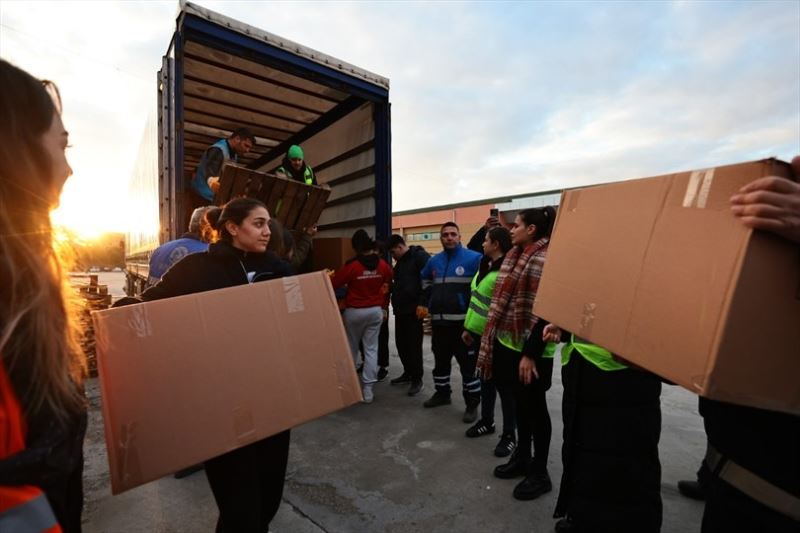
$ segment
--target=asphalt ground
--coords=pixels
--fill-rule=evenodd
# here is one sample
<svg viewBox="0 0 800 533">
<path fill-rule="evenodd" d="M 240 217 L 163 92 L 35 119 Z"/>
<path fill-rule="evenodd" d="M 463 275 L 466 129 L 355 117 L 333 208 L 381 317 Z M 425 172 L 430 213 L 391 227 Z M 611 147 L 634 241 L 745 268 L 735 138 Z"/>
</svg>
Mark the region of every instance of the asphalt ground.
<svg viewBox="0 0 800 533">
<path fill-rule="evenodd" d="M 430 336 L 425 337 L 425 390 L 416 397 L 407 397 L 405 386 L 390 386 L 389 379 L 398 375 L 402 369 L 391 338 L 390 377 L 375 386 L 375 401 L 369 405 L 359 404 L 294 429 L 283 503 L 271 526 L 271 532 L 304 533 L 335 532 L 450 532 L 550 532 L 555 524 L 552 518 L 561 472 L 561 406 L 562 388 L 559 371 L 555 369 L 548 401 L 553 424 L 553 435 L 548 466 L 555 490 L 532 502 L 515 501 L 511 494 L 517 480 L 502 480 L 492 477 L 493 467 L 506 461 L 492 455 L 500 433 L 470 440 L 463 435 L 468 426 L 461 421 L 464 405 L 460 394 L 454 392 L 452 405 L 425 410 L 421 403 L 433 393 Z M 84 532 L 111 532 L 201 533 L 214 531 L 217 510 L 203 471 L 180 480 L 167 477 L 115 496 L 111 496 L 97 382 L 90 379 L 88 390 L 91 403 L 90 422 L 86 443 Z M 664 385 L 662 393 L 662 428 L 660 448 L 664 510 L 662 533 L 699 532 L 703 503 L 686 499 L 678 494 L 676 484 L 679 479 L 692 479 L 705 450 L 705 437 L 697 408 L 697 397 L 681 388 Z M 454 391 L 460 391 L 460 376 L 454 363 L 452 382 Z M 497 424 L 502 420 L 498 398 L 496 409 Z"/>
</svg>

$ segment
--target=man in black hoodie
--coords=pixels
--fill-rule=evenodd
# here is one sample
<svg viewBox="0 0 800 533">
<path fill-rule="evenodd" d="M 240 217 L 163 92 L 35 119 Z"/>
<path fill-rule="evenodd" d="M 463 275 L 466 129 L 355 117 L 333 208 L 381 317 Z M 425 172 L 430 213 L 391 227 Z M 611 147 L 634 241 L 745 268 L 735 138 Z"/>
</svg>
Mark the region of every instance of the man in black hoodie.
<svg viewBox="0 0 800 533">
<path fill-rule="evenodd" d="M 408 246 L 402 236 L 394 234 L 389 239 L 389 250 L 396 262 L 394 266 L 394 282 L 391 298 L 395 316 L 395 337 L 398 353 L 404 368 L 403 374 L 390 382 L 392 385 L 410 383 L 408 396 L 414 396 L 422 390 L 423 365 L 422 354 L 423 330 L 422 320 L 417 317 L 417 306 L 422 290 L 420 272 L 431 256 L 420 246 Z"/>
</svg>

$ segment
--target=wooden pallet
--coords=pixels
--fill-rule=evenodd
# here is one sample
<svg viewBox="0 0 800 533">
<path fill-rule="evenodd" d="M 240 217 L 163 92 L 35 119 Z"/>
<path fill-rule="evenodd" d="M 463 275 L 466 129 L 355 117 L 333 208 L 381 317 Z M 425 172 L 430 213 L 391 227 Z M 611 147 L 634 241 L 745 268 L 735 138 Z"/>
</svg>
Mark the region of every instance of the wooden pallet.
<svg viewBox="0 0 800 533">
<path fill-rule="evenodd" d="M 331 193 L 330 189 L 309 185 L 268 173 L 256 171 L 230 164 L 225 164 L 222 170 L 220 180 L 220 187 L 215 196 L 215 204 L 223 205 L 232 199 L 240 197 L 254 197 L 265 203 L 272 217 L 277 219 L 285 227 L 291 230 L 303 230 L 317 223 Z"/>
</svg>

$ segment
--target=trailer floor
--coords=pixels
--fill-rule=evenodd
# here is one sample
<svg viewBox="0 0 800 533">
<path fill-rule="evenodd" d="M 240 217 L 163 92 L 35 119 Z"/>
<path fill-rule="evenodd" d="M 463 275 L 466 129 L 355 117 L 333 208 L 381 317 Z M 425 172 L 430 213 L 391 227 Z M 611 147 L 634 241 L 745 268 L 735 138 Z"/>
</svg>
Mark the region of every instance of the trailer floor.
<svg viewBox="0 0 800 533">
<path fill-rule="evenodd" d="M 408 398 L 405 387 L 390 387 L 388 380 L 375 386 L 375 401 L 370 405 L 356 405 L 293 430 L 288 474 L 281 509 L 271 525 L 271 532 L 311 533 L 330 532 L 551 532 L 554 524 L 552 517 L 561 471 L 561 373 L 555 370 L 548 398 L 553 424 L 549 469 L 555 490 L 535 501 L 519 502 L 510 495 L 517 481 L 494 479 L 491 469 L 505 461 L 492 455 L 499 434 L 467 440 L 461 417 L 464 406 L 460 394 L 453 394 L 453 405 L 424 410 L 421 403 L 432 394 L 430 337 L 425 337 L 425 389 L 418 397 Z M 203 471 L 180 480 L 168 477 L 111 497 L 97 380 L 91 380 L 88 387 L 91 401 L 90 423 L 86 444 L 84 532 L 89 533 L 107 532 L 212 533 L 218 514 Z M 705 438 L 695 396 L 678 387 L 664 386 L 662 394 L 662 431 L 660 449 L 664 511 L 663 533 L 699 531 L 703 504 L 682 497 L 677 493 L 676 484 L 679 479 L 692 479 L 705 450 Z M 397 376 L 402 369 L 392 340 L 390 378 Z M 454 367 L 452 383 L 455 391 L 460 390 L 460 377 Z M 501 421 L 498 398 L 496 421 Z"/>
</svg>

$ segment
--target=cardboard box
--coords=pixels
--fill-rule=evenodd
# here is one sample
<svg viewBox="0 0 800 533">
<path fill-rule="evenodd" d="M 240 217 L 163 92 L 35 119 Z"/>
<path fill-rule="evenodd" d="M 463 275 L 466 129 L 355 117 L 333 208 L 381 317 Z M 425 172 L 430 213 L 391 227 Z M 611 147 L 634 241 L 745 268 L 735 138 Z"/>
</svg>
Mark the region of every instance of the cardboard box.
<svg viewBox="0 0 800 533">
<path fill-rule="evenodd" d="M 336 270 L 343 266 L 346 261 L 352 258 L 356 255 L 352 247 L 350 238 L 316 238 L 313 240 L 312 261 L 314 270 L 321 270 L 325 269 Z"/>
<path fill-rule="evenodd" d="M 729 198 L 743 185 L 763 176 L 792 176 L 788 165 L 773 159 L 566 191 L 563 196 L 535 305 L 536 314 L 700 395 L 724 401 L 800 414 L 800 253 L 797 246 L 766 232 L 748 230 L 731 214 Z"/>
<path fill-rule="evenodd" d="M 94 313 L 105 428 L 113 494 L 116 494 L 358 402 L 363 398 L 328 275 L 321 272 L 127 306 Z"/>
</svg>

